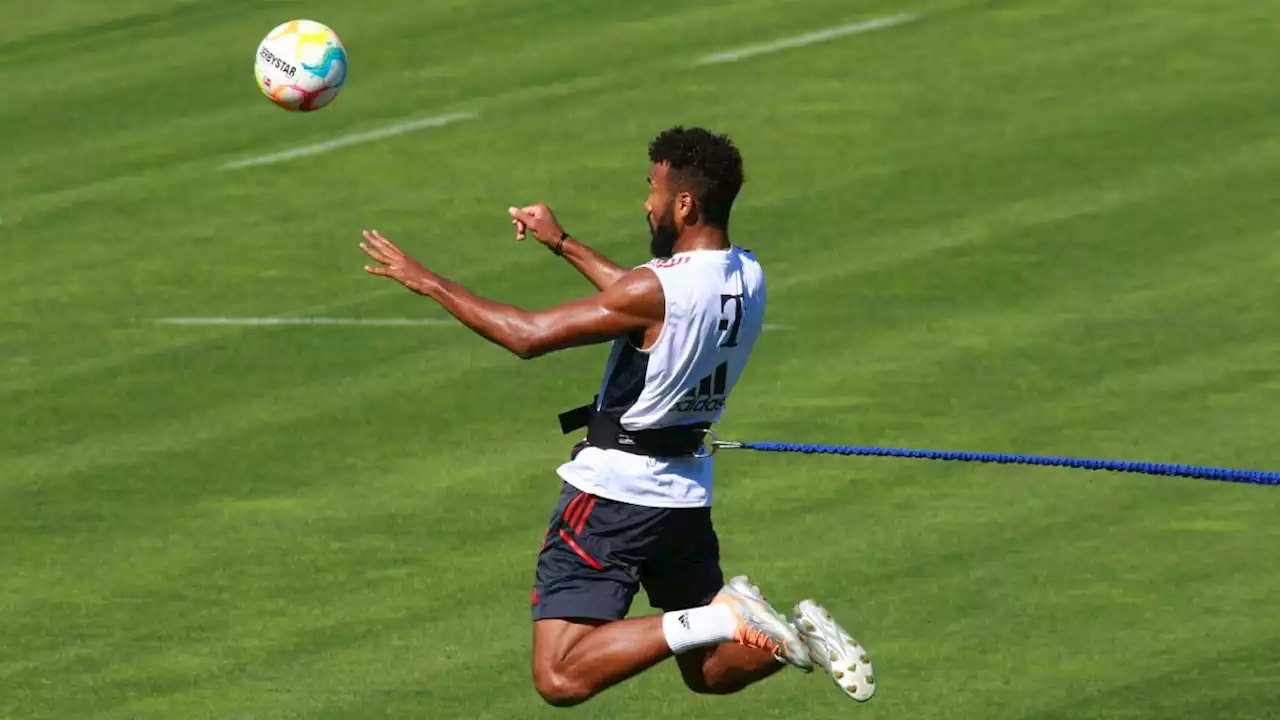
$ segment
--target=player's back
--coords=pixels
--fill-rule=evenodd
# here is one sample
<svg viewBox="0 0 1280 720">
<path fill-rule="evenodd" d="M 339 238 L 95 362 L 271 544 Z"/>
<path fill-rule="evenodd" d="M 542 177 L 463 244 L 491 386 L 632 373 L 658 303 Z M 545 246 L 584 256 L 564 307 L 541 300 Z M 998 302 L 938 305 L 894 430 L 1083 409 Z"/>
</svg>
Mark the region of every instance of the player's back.
<svg viewBox="0 0 1280 720">
<path fill-rule="evenodd" d="M 664 507 L 697 507 L 711 504 L 712 462 L 706 458 L 638 452 L 631 439 L 659 434 L 662 428 L 678 435 L 709 426 L 721 417 L 728 397 L 741 376 L 763 326 L 766 297 L 763 269 L 749 250 L 735 249 L 682 253 L 646 264 L 659 278 L 665 298 L 665 322 L 655 343 L 643 350 L 624 338 L 614 342 L 597 403 L 593 434 L 601 435 L 600 425 L 616 428 L 605 447 L 590 447 L 559 470 L 562 477 L 581 490 L 621 502 Z"/>
<path fill-rule="evenodd" d="M 662 282 L 666 308 L 665 321 L 657 342 L 645 352 L 624 341 L 615 343 L 608 372 L 601 390 L 600 412 L 615 415 L 624 429 L 635 430 L 716 422 L 720 417 L 728 395 L 744 370 L 763 324 L 765 297 L 763 270 L 751 253 L 735 248 L 724 251 L 701 251 L 681 254 L 648 264 Z"/>
</svg>

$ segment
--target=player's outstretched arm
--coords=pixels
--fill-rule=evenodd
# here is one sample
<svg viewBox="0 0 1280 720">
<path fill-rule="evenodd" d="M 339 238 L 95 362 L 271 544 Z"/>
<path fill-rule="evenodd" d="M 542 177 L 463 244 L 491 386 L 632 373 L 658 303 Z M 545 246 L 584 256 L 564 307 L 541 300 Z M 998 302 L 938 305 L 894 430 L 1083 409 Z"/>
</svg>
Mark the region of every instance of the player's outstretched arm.
<svg viewBox="0 0 1280 720">
<path fill-rule="evenodd" d="M 585 244 L 567 236 L 547 205 L 539 204 L 522 208 L 509 208 L 518 241 L 523 241 L 531 230 L 537 240 L 564 257 L 598 289 L 603 290 L 631 271 L 605 257 Z"/>
<path fill-rule="evenodd" d="M 665 316 L 665 301 L 657 275 L 645 267 L 631 271 L 600 293 L 538 312 L 529 312 L 514 306 L 487 300 L 425 268 L 376 231 L 366 231 L 361 248 L 380 266 L 366 266 L 366 272 L 395 279 L 407 288 L 435 300 L 448 312 L 475 332 L 522 358 L 529 359 L 562 349 L 608 341 L 660 325 Z"/>
</svg>

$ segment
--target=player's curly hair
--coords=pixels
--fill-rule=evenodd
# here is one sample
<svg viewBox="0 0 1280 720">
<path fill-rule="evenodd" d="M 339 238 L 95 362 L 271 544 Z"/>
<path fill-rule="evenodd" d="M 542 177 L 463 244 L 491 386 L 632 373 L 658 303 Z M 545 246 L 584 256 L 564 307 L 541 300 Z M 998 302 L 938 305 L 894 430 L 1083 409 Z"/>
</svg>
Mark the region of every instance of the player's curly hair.
<svg viewBox="0 0 1280 720">
<path fill-rule="evenodd" d="M 672 181 L 679 187 L 694 194 L 707 225 L 727 230 L 732 206 L 744 182 L 742 157 L 728 136 L 714 133 L 702 128 L 686 128 L 675 126 L 662 132 L 650 143 L 649 156 L 652 163 L 659 164 L 665 163 L 670 167 Z"/>
</svg>

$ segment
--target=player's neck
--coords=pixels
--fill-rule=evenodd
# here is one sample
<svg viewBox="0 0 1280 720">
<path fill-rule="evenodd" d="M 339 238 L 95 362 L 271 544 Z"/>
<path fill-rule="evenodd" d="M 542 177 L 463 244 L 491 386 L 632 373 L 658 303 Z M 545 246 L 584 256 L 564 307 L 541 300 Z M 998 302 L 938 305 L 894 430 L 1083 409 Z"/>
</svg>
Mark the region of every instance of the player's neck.
<svg viewBox="0 0 1280 720">
<path fill-rule="evenodd" d="M 673 254 L 705 250 L 726 250 L 732 247 L 727 230 L 705 226 L 698 226 L 687 230 L 679 238 L 673 247 Z"/>
</svg>

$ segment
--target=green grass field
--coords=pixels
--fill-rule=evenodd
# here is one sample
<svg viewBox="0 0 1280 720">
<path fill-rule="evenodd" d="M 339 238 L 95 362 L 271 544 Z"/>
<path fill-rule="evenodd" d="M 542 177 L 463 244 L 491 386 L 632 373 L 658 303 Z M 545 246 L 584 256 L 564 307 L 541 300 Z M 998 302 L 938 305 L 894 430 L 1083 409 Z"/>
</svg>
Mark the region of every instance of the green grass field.
<svg viewBox="0 0 1280 720">
<path fill-rule="evenodd" d="M 557 0 L 302 2 L 246 0 L 18 0 L 0 7 L 0 693 L 0 718 L 1028 718 L 1274 718 L 1280 711 L 1280 491 L 1199 481 L 908 461 L 730 455 L 720 457 L 716 516 L 729 573 L 748 572 L 780 606 L 810 594 L 830 606 L 873 653 L 881 689 L 873 703 L 855 707 L 822 678 L 788 673 L 730 699 L 689 695 L 669 663 L 571 712 L 544 708 L 529 681 L 528 599 L 537 547 L 559 488 L 554 469 L 568 451 L 554 414 L 591 396 L 605 361 L 602 347 L 522 362 L 457 327 L 181 327 L 155 324 L 164 317 L 444 318 L 435 305 L 363 273 L 358 231 L 374 226 L 437 269 L 487 295 L 537 308 L 588 292 L 589 286 L 543 249 L 512 243 L 505 207 L 546 200 L 575 234 L 624 262 L 644 261 L 645 143 L 669 124 L 704 124 L 737 137 L 750 177 L 735 216 L 735 240 L 759 253 L 770 276 L 770 324 L 721 428 L 725 437 L 1112 457 L 1280 470 L 1280 335 L 1275 278 L 1280 268 L 1279 1 L 920 0 L 909 6 L 865 0 Z M 352 53 L 350 81 L 335 106 L 309 116 L 278 111 L 253 86 L 252 51 L 272 25 L 298 16 L 333 24 Z M 478 119 L 274 165 L 223 171 L 222 164 L 429 116 L 467 111 Z M 719 66 L 694 66 L 701 55 L 910 10 L 920 22 Z"/>
</svg>

